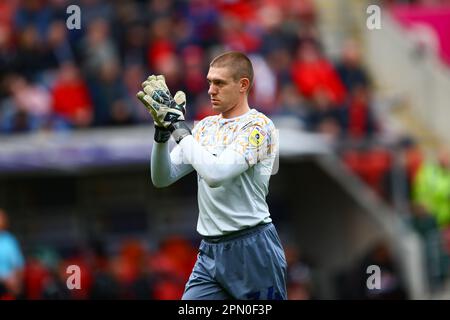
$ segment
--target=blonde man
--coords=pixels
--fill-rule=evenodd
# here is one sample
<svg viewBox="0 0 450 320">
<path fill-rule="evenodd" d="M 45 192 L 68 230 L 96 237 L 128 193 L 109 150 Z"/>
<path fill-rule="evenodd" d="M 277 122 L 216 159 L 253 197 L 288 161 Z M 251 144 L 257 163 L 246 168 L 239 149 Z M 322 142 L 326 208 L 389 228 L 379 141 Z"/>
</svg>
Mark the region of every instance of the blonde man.
<svg viewBox="0 0 450 320">
<path fill-rule="evenodd" d="M 142 84 L 143 88 L 137 95 L 151 113 L 155 122 L 155 139 L 151 159 L 151 175 L 153 184 L 157 187 L 166 187 L 194 170 L 198 177 L 198 197 L 199 213 L 197 230 L 203 238 L 195 266 L 186 286 L 182 299 L 286 299 L 286 260 L 277 232 L 272 222 L 265 198 L 268 192 L 269 180 L 274 166 L 278 146 L 275 127 L 269 118 L 248 105 L 248 94 L 253 82 L 253 68 L 248 56 L 238 52 L 228 52 L 217 57 L 211 62 L 207 78 L 212 107 L 219 115 L 207 117 L 196 124 L 192 132 L 184 120 L 186 99 L 183 92 L 178 92 L 172 97 L 162 76 L 151 76 Z M 168 139 L 172 136 L 178 145 L 169 153 Z"/>
</svg>

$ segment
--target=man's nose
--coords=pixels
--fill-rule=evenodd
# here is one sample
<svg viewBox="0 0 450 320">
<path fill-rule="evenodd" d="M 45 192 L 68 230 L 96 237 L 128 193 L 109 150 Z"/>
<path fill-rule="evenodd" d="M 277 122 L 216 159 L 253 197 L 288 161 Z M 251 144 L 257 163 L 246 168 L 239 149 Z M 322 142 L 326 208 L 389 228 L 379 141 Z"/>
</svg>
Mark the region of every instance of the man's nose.
<svg viewBox="0 0 450 320">
<path fill-rule="evenodd" d="M 216 94 L 217 92 L 217 91 L 213 85 L 210 85 L 209 87 L 208 94 L 211 95 Z"/>
</svg>

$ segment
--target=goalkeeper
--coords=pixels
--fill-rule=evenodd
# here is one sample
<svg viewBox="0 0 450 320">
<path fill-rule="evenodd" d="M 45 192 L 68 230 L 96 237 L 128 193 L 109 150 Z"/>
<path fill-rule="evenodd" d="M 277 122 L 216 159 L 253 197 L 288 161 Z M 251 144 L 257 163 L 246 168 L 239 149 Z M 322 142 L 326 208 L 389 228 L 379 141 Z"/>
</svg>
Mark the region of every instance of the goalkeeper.
<svg viewBox="0 0 450 320">
<path fill-rule="evenodd" d="M 142 84 L 143 90 L 136 95 L 151 113 L 155 123 L 154 143 L 151 158 L 151 177 L 154 185 L 161 188 L 168 186 L 196 169 L 198 179 L 198 197 L 199 213 L 197 229 L 202 238 L 196 263 L 186 285 L 182 299 L 192 300 L 203 299 L 286 299 L 286 260 L 277 232 L 272 222 L 265 198 L 268 192 L 269 179 L 272 172 L 278 147 L 276 131 L 272 121 L 263 114 L 249 107 L 247 97 L 253 81 L 253 67 L 247 56 L 238 52 L 229 52 L 216 57 L 211 63 L 207 77 L 212 107 L 219 115 L 207 117 L 198 123 L 191 131 L 184 120 L 186 100 L 184 93 L 179 91 L 172 97 L 162 76 L 151 76 Z M 171 135 L 178 145 L 169 153 L 168 141 Z"/>
</svg>

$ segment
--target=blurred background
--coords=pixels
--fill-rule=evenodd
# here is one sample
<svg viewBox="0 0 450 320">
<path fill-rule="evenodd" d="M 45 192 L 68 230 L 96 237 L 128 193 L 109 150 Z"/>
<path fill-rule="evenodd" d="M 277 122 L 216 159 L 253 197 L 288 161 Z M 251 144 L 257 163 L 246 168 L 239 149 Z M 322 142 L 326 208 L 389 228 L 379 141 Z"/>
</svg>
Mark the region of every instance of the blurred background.
<svg viewBox="0 0 450 320">
<path fill-rule="evenodd" d="M 450 157 L 450 1 L 446 0 L 257 0 L 85 1 L 47 0 L 0 0 L 0 299 L 179 299 L 194 263 L 200 238 L 195 230 L 197 220 L 196 177 L 194 172 L 167 189 L 156 189 L 151 185 L 149 163 L 153 138 L 152 120 L 135 97 L 142 81 L 150 74 L 164 74 L 172 92 L 185 90 L 188 101 L 187 117 L 193 122 L 211 114 L 206 79 L 210 59 L 225 51 L 238 50 L 250 55 L 255 71 L 255 81 L 249 104 L 269 116 L 280 131 L 279 171 L 272 177 L 267 201 L 288 257 L 288 299 L 446 299 L 450 297 Z M 81 290 L 67 290 L 67 266 L 75 264 L 81 268 Z M 81 28 L 69 30 L 67 7 L 77 3 L 81 13 Z M 381 288 L 369 290 L 366 284 L 370 265 L 380 266 Z M 370 30 L 367 19 L 377 19 L 367 8 L 373 4 L 379 6 L 380 29 Z"/>
</svg>

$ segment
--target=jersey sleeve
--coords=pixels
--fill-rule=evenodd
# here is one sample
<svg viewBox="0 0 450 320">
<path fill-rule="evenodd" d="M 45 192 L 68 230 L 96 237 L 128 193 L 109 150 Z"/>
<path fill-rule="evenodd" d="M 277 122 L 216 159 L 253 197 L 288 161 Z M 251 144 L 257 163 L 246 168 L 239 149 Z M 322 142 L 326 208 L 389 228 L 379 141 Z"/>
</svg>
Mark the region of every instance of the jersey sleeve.
<svg viewBox="0 0 450 320">
<path fill-rule="evenodd" d="M 269 121 L 262 119 L 256 119 L 245 124 L 240 130 L 230 147 L 235 151 L 244 156 L 245 159 L 250 167 L 265 159 L 274 157 L 276 150 L 276 132 L 273 124 Z"/>
<path fill-rule="evenodd" d="M 205 130 L 205 124 L 208 118 L 206 118 L 194 123 L 194 125 L 192 131 L 192 135 L 197 142 L 198 140 L 199 142 L 201 133 Z"/>
</svg>

